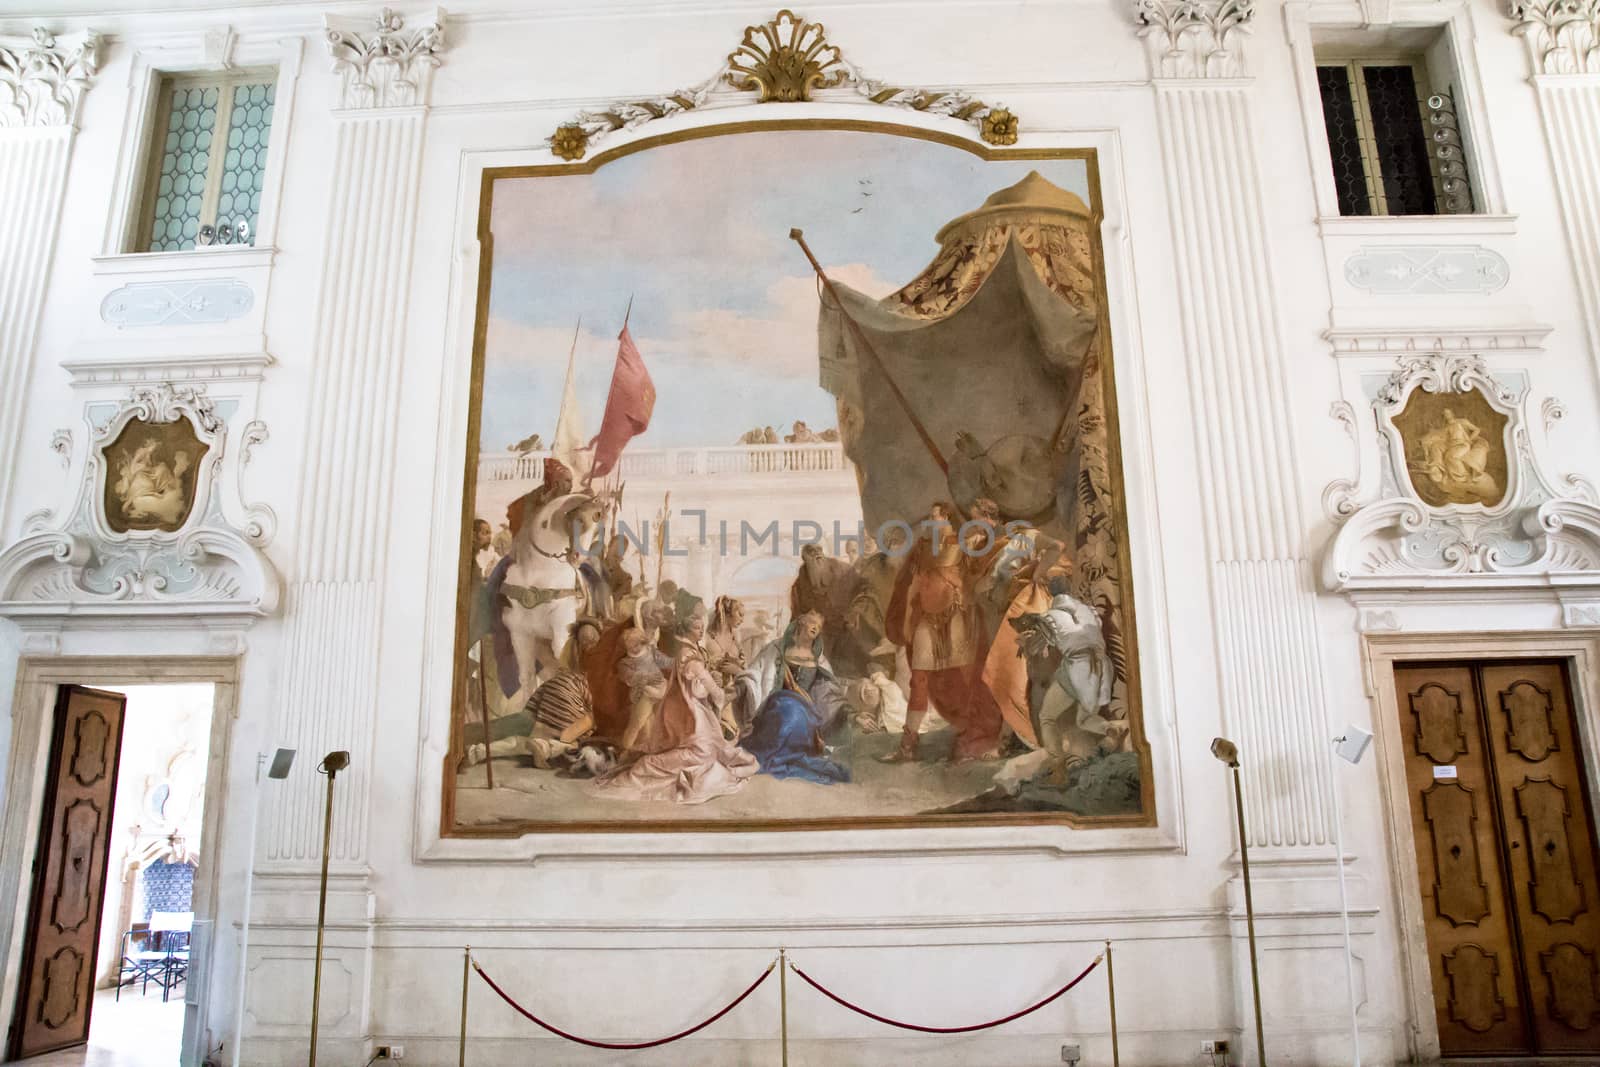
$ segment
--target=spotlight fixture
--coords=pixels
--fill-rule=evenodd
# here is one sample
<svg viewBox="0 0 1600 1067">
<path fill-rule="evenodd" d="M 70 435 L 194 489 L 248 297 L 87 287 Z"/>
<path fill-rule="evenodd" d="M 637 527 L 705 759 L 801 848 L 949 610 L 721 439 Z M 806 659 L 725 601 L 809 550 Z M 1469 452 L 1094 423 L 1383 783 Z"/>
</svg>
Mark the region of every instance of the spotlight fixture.
<svg viewBox="0 0 1600 1067">
<path fill-rule="evenodd" d="M 293 763 L 296 753 L 296 749 L 278 748 L 272 758 L 267 773 L 268 779 L 281 780 L 287 778 Z"/>
</svg>

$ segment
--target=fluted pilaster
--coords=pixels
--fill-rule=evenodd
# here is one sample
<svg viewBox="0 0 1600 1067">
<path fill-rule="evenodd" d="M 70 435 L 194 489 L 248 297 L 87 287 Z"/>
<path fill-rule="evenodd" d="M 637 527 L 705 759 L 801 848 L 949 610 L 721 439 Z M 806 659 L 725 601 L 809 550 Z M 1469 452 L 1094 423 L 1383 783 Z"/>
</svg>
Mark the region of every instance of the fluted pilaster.
<svg viewBox="0 0 1600 1067">
<path fill-rule="evenodd" d="M 5 518 L 8 493 L 21 449 L 21 414 L 57 232 L 78 105 L 97 68 L 98 38 L 92 33 L 61 41 L 39 29 L 29 38 L 0 38 L 0 364 L 0 521 Z"/>
<path fill-rule="evenodd" d="M 1600 0 L 1546 0 L 1532 3 L 1514 0 L 1507 9 L 1515 31 L 1527 45 L 1566 232 L 1571 246 L 1590 355 L 1600 364 Z"/>
<path fill-rule="evenodd" d="M 440 25 L 406 33 L 397 17 L 386 10 L 369 38 L 331 20 L 327 41 L 345 81 L 331 149 L 332 192 L 312 357 L 314 372 L 290 592 L 280 737 L 305 755 L 294 770 L 304 786 L 317 782 L 314 766 L 328 750 L 348 749 L 353 757 L 336 796 L 333 861 L 360 866 L 367 856 L 372 748 L 376 725 L 388 508 L 395 479 L 395 420 L 403 349 L 406 291 L 412 262 L 428 77 L 444 44 Z M 274 791 L 276 806 L 266 844 L 267 860 L 290 866 L 321 858 L 322 792 L 304 787 Z"/>
<path fill-rule="evenodd" d="M 1251 104 L 1252 86 L 1244 80 L 1243 36 L 1251 18 L 1248 3 L 1142 0 L 1137 9 L 1142 32 L 1150 46 L 1177 256 L 1180 316 L 1189 371 L 1226 729 L 1241 748 L 1251 845 L 1316 846 L 1329 841 L 1327 745 L 1310 563 L 1296 482 L 1286 372 L 1283 366 Z"/>
</svg>

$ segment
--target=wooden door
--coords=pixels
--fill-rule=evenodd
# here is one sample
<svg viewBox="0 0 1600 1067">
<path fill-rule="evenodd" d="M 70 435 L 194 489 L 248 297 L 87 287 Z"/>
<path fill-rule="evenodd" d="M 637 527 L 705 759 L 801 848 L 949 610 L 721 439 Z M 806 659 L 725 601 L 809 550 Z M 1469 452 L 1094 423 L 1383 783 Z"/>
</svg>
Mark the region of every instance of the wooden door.
<svg viewBox="0 0 1600 1067">
<path fill-rule="evenodd" d="M 1575 721 L 1561 664 L 1528 663 L 1487 666 L 1481 670 L 1489 754 L 1494 765 L 1502 809 L 1515 915 L 1520 934 L 1521 968 L 1526 978 L 1529 1011 L 1537 1050 L 1545 1053 L 1600 1052 L 1600 976 L 1595 972 L 1600 945 L 1600 880 L 1596 876 L 1594 832 Z"/>
<path fill-rule="evenodd" d="M 22 1058 L 87 1041 L 94 989 L 95 956 L 99 935 L 125 703 L 123 695 L 66 685 L 59 690 L 46 789 L 14 1021 L 8 1042 L 10 1058 Z"/>
<path fill-rule="evenodd" d="M 1520 661 L 1494 664 L 1406 665 L 1395 671 L 1438 1027 L 1443 1055 L 1478 1055 L 1600 1052 L 1600 934 L 1593 829 L 1568 686 L 1560 663 Z"/>
</svg>

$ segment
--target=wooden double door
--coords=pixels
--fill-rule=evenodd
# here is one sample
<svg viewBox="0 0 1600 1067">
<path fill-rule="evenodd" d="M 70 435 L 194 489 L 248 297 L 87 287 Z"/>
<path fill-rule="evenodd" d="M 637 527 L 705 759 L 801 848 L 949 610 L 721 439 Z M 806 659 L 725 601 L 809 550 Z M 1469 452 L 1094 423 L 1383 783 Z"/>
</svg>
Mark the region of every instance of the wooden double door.
<svg viewBox="0 0 1600 1067">
<path fill-rule="evenodd" d="M 1593 817 L 1568 679 L 1560 661 L 1396 665 L 1396 682 L 1438 1029 L 1444 1056 L 1562 1055 L 1600 1053 L 1600 888 Z"/>
</svg>

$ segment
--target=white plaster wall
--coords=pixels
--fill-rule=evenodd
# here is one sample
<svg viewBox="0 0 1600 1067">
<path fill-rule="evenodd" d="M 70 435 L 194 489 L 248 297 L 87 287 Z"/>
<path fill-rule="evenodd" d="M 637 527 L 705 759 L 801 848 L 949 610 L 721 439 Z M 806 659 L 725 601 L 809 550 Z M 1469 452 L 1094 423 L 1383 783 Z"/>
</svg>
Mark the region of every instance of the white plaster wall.
<svg viewBox="0 0 1600 1067">
<path fill-rule="evenodd" d="M 372 706 L 351 709 L 324 740 L 371 757 L 346 780 L 366 839 L 342 845 L 334 868 L 322 1036 L 328 1062 L 361 1062 L 373 1042 L 404 1042 L 411 1063 L 454 1063 L 462 945 L 469 944 L 500 981 L 564 1026 L 612 1039 L 654 1036 L 715 1005 L 785 946 L 814 974 L 890 1014 L 949 1024 L 1000 1015 L 1051 989 L 1114 939 L 1123 1063 L 1195 1063 L 1201 1037 L 1243 1037 L 1252 1025 L 1229 781 L 1205 745 L 1240 722 L 1280 723 L 1275 707 L 1223 708 L 1203 503 L 1217 478 L 1199 453 L 1179 242 L 1150 62 L 1127 7 L 1110 3 L 829 3 L 804 8 L 867 74 L 905 85 L 963 86 L 1020 114 L 1026 145 L 1094 145 L 1100 152 L 1123 448 L 1137 563 L 1137 610 L 1161 823 L 1155 831 L 912 831 L 480 841 L 438 840 L 439 769 L 444 747 L 475 249 L 476 173 L 483 165 L 551 161 L 542 138 L 581 108 L 697 83 L 769 9 L 745 3 L 565 4 L 544 0 L 514 8 L 472 2 L 453 11 L 417 166 L 418 209 L 379 216 L 416 230 L 397 315 L 398 403 L 373 422 L 391 430 L 399 489 L 388 503 Z M 1281 362 L 1294 496 L 1303 559 L 1316 560 L 1333 530 L 1317 503 L 1328 481 L 1354 477 L 1357 445 L 1327 412 L 1341 398 L 1361 407 L 1360 374 L 1393 367 L 1393 355 L 1336 358 L 1323 332 L 1342 314 L 1375 314 L 1386 329 L 1436 329 L 1459 317 L 1550 326 L 1543 349 L 1493 354 L 1495 368 L 1529 372 L 1536 397 L 1559 396 L 1568 410 L 1552 436 L 1561 469 L 1600 479 L 1595 361 L 1524 48 L 1486 0 L 1465 8 L 1503 201 L 1494 224 L 1379 219 L 1366 237 L 1319 226 L 1308 141 L 1285 8 L 1260 4 L 1249 43 L 1248 120 L 1219 151 L 1254 151 L 1266 248 L 1276 331 L 1264 344 Z M 330 187 L 339 88 L 320 38 L 321 8 L 293 4 L 144 14 L 133 6 L 6 15 L 0 29 L 92 27 L 112 36 L 79 117 L 1 532 L 8 543 L 33 508 L 62 505 L 61 465 L 46 445 L 57 426 L 85 429 L 62 360 L 152 346 L 202 344 L 191 336 L 115 335 L 92 321 L 108 283 L 93 268 L 108 225 L 135 51 L 194 38 L 224 23 L 255 40 L 305 39 L 294 114 L 271 134 L 284 186 L 261 328 L 271 357 L 255 412 L 272 430 L 247 472 L 249 497 L 270 502 L 281 525 L 268 554 L 291 584 L 306 567 L 294 554 L 312 423 L 316 317 L 328 240 L 357 241 Z M 1325 821 L 1307 842 L 1252 850 L 1268 1039 L 1274 1064 L 1348 1062 L 1339 905 Z M 1066 1040 L 1083 1043 L 1090 1064 L 1109 1062 L 1108 1008 L 1099 976 L 1046 1011 L 987 1036 L 939 1039 L 901 1035 L 847 1015 L 791 981 L 789 1023 L 795 1063 L 1047 1064 Z M 1335 769 L 1343 789 L 1367 1063 L 1404 1062 L 1428 1024 L 1410 1010 L 1394 893 L 1385 801 L 1374 762 Z M 236 945 L 256 753 L 275 747 L 298 708 L 286 705 L 284 633 L 296 606 L 248 631 L 226 793 L 217 939 L 203 1021 L 231 1053 Z M 244 1063 L 303 1062 L 317 853 L 257 851 Z M 1513 275 L 1507 290 L 1475 301 L 1364 298 L 1343 285 L 1339 267 L 1353 245 L 1426 243 L 1464 234 L 1506 256 Z M 1347 721 L 1374 726 L 1356 610 L 1346 599 L 1311 591 L 1318 668 L 1309 674 L 1263 658 L 1249 665 L 1261 693 L 1297 687 L 1319 694 L 1328 736 Z M 637 1063 L 776 1063 L 777 987 L 770 982 L 743 1009 L 688 1043 L 636 1056 Z M 614 1063 L 542 1035 L 473 988 L 471 1063 Z M 195 654 L 211 650 L 202 630 L 167 635 L 69 623 L 29 654 Z M 288 783 L 269 783 L 262 840 L 318 817 L 317 752 L 305 751 Z M 962 132 L 960 124 L 857 105 L 763 106 L 671 119 L 677 126 L 798 114 L 863 117 Z M 1543 602 L 1454 609 L 1427 630 L 1551 629 L 1560 615 Z M 1282 766 L 1268 767 L 1254 802 L 1272 811 L 1309 787 Z M 1199 217 L 1231 249 L 1232 205 L 1199 205 Z M 0 634 L 0 693 L 29 636 Z M 338 399 L 354 417 L 374 394 L 358 387 Z M 1356 5 L 1316 4 L 1320 13 L 1361 19 Z"/>
</svg>

